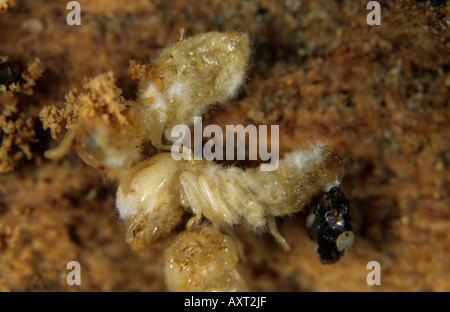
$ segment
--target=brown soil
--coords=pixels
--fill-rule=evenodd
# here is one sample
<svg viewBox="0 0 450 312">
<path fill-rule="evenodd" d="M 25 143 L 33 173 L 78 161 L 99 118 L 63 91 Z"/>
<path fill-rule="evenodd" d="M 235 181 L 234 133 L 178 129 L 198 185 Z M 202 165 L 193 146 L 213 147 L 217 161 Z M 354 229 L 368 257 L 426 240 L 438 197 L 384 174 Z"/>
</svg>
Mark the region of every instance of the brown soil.
<svg viewBox="0 0 450 312">
<path fill-rule="evenodd" d="M 82 79 L 113 71 L 125 98 L 134 99 L 138 85 L 127 74 L 130 59 L 148 61 L 157 57 L 160 50 L 176 41 L 180 25 L 185 24 L 186 36 L 215 30 L 246 31 L 252 42 L 251 66 L 245 86 L 236 100 L 207 114 L 203 124 L 276 124 L 280 126 L 280 148 L 285 153 L 313 138 L 327 140 L 329 148 L 345 158 L 343 189 L 350 201 L 356 242 L 351 251 L 335 265 L 321 265 L 305 227 L 305 216 L 299 214 L 278 221 L 280 230 L 292 248 L 288 254 L 268 235 L 256 235 L 238 227 L 235 231 L 242 243 L 246 258 L 241 260 L 241 273 L 251 289 L 257 291 L 450 291 L 450 196 L 450 139 L 449 4 L 441 1 L 381 1 L 381 26 L 367 26 L 365 1 L 269 1 L 200 1 L 194 5 L 189 1 L 81 1 L 82 26 L 70 26 L 66 24 L 67 1 L 45 1 L 17 0 L 14 6 L 0 13 L 0 56 L 7 56 L 10 65 L 2 67 L 0 74 L 12 79 L 0 91 L 1 124 L 0 173 L 0 291 L 164 291 L 164 250 L 169 240 L 136 255 L 124 241 L 124 232 L 114 205 L 115 183 L 81 161 L 73 151 L 60 161 L 51 161 L 43 157 L 44 152 L 55 145 L 49 130 L 45 132 L 38 113 L 47 105 L 63 106 L 65 93 L 79 86 Z M 69 286 L 66 282 L 66 263 L 77 260 L 82 268 L 82 286 Z M 366 264 L 373 259 L 381 264 L 381 286 L 368 286 Z M 13 65 L 21 71 L 21 77 L 14 74 Z M 46 71 L 34 62 L 40 60 Z"/>
</svg>

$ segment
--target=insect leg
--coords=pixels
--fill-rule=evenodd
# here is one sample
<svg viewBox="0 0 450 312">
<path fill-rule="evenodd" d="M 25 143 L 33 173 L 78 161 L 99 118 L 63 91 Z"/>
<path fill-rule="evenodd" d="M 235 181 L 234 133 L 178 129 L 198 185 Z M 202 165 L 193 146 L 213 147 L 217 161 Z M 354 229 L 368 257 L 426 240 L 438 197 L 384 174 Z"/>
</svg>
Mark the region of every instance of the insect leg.
<svg viewBox="0 0 450 312">
<path fill-rule="evenodd" d="M 290 249 L 290 246 L 279 232 L 276 224 L 275 217 L 272 216 L 267 218 L 268 228 L 270 232 L 274 237 L 279 244 L 282 245 L 282 246 L 287 253 Z"/>
<path fill-rule="evenodd" d="M 73 142 L 77 133 L 77 129 L 71 129 L 65 136 L 58 146 L 52 149 L 45 152 L 44 155 L 46 158 L 53 159 L 58 159 L 64 156 L 65 152 L 66 154 Z"/>
</svg>

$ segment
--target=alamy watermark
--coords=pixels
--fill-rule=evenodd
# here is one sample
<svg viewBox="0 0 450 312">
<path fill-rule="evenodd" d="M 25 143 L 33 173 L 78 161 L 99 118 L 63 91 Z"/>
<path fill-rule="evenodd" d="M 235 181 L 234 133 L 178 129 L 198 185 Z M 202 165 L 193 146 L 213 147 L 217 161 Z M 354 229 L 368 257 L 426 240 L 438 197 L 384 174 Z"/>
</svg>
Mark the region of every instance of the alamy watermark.
<svg viewBox="0 0 450 312">
<path fill-rule="evenodd" d="M 79 2 L 77 1 L 70 1 L 69 3 L 68 1 L 66 8 L 67 10 L 71 10 L 68 14 L 66 18 L 66 21 L 69 26 L 77 25 L 81 25 L 81 7 Z"/>
<path fill-rule="evenodd" d="M 66 281 L 69 286 L 71 286 L 75 285 L 80 286 L 81 284 L 81 266 L 79 262 L 77 261 L 71 261 L 67 263 L 66 268 L 67 270 L 71 270 L 69 271 L 66 277 Z"/>
<path fill-rule="evenodd" d="M 366 281 L 369 286 L 377 285 L 381 285 L 381 266 L 379 262 L 377 261 L 370 261 L 369 263 L 368 261 L 366 268 L 367 270 L 371 270 L 367 275 Z"/>
<path fill-rule="evenodd" d="M 76 25 L 81 25 L 81 4 L 77 1 L 71 1 L 67 3 L 66 8 L 67 10 L 71 10 L 67 15 L 66 20 L 67 24 L 71 26 Z M 368 14 L 366 18 L 367 24 L 371 26 L 376 25 L 381 25 L 381 9 L 379 1 L 369 1 L 366 6 L 366 10 L 372 10 Z M 296 10 L 301 6 L 301 0 L 285 0 L 284 2 L 285 6 L 291 9 Z"/>
<path fill-rule="evenodd" d="M 210 160 L 246 160 L 246 137 L 248 137 L 248 160 L 256 160 L 269 161 L 269 163 L 263 163 L 260 167 L 260 171 L 273 171 L 278 168 L 279 158 L 279 125 L 270 125 L 270 141 L 268 138 L 269 134 L 267 125 L 259 125 L 258 128 L 254 125 L 226 125 L 225 132 L 225 138 L 223 130 L 220 126 L 212 124 L 208 125 L 203 129 L 202 124 L 202 117 L 194 117 L 193 136 L 192 139 L 191 130 L 187 125 L 178 125 L 172 128 L 171 137 L 176 139 L 172 146 L 171 152 L 172 156 L 175 160 L 199 160 L 203 159 Z M 207 141 L 203 146 L 203 138 L 212 138 Z M 223 146 L 224 138 L 226 142 L 225 149 L 225 156 Z M 193 140 L 193 148 L 190 146 Z M 270 142 L 270 152 L 269 149 L 268 142 Z M 186 153 L 186 151 L 192 151 L 192 153 Z"/>
<path fill-rule="evenodd" d="M 366 20 L 367 24 L 371 26 L 376 25 L 381 25 L 381 10 L 380 3 L 377 1 L 370 1 L 369 3 L 368 1 L 366 8 L 367 10 L 371 10 L 372 11 L 368 13 Z"/>
</svg>

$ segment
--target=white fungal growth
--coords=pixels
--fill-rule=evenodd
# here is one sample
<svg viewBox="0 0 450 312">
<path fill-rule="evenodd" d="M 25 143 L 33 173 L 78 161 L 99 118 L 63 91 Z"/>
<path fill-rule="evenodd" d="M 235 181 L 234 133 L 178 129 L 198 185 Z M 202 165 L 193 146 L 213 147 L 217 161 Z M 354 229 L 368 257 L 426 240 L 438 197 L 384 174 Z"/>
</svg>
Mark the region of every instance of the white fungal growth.
<svg viewBox="0 0 450 312">
<path fill-rule="evenodd" d="M 150 136 L 154 145 L 161 147 L 161 141 L 164 131 L 180 124 L 192 124 L 193 117 L 203 115 L 208 106 L 225 101 L 234 96 L 244 79 L 249 56 L 249 40 L 246 34 L 235 32 L 225 33 L 211 32 L 191 37 L 187 39 L 178 41 L 175 45 L 164 50 L 161 56 L 151 67 L 155 69 L 151 74 L 141 79 L 139 102 L 142 116 L 146 116 L 151 128 Z"/>
<path fill-rule="evenodd" d="M 178 178 L 180 168 L 173 165 L 173 162 L 162 154 L 158 154 L 150 159 L 137 165 L 133 168 L 128 183 L 121 183 L 117 191 L 116 204 L 118 210 L 121 218 L 125 223 L 128 228 L 126 241 L 136 250 L 141 250 L 147 245 L 152 243 L 162 235 L 169 233 L 181 220 L 183 210 L 180 204 L 178 192 Z"/>
<path fill-rule="evenodd" d="M 124 220 L 130 225 L 128 229 L 129 237 L 146 235 L 149 242 L 155 241 L 161 232 L 169 232 L 176 225 L 173 216 L 167 224 L 167 215 L 179 215 L 179 208 L 183 207 L 194 215 L 188 223 L 188 227 L 198 224 L 203 217 L 209 220 L 218 228 L 242 224 L 259 232 L 267 228 L 285 249 L 289 249 L 288 244 L 278 232 L 274 218 L 295 213 L 304 209 L 312 198 L 323 193 L 333 184 L 339 183 L 342 173 L 341 159 L 325 148 L 324 143 L 319 143 L 308 145 L 289 154 L 280 161 L 279 168 L 274 171 L 261 171 L 257 168 L 242 169 L 235 167 L 223 167 L 210 161 L 203 160 L 194 162 L 173 160 L 170 153 L 158 154 L 144 164 L 140 164 L 131 178 L 120 186 L 117 196 L 117 209 Z M 155 231 L 157 225 L 159 230 Z"/>
<path fill-rule="evenodd" d="M 326 148 L 322 141 L 306 145 L 284 156 L 274 171 L 264 171 L 259 168 L 242 169 L 234 166 L 225 167 L 209 160 L 189 161 L 172 159 L 171 146 L 163 145 L 163 139 L 172 141 L 179 138 L 164 137 L 177 125 L 190 125 L 195 117 L 199 117 L 213 104 L 223 102 L 233 97 L 244 80 L 250 51 L 248 35 L 235 32 L 222 33 L 214 32 L 198 35 L 184 40 L 182 29 L 179 40 L 172 46 L 166 49 L 152 65 L 141 65 L 131 60 L 129 71 L 133 79 L 139 79 L 139 93 L 136 101 L 125 100 L 117 86 L 112 72 L 83 80 L 81 88 L 68 93 L 64 108 L 47 107 L 41 113 L 44 124 L 51 129 L 54 139 L 64 136 L 59 146 L 45 154 L 50 158 L 59 158 L 72 146 L 86 163 L 115 177 L 120 181 L 116 199 L 116 206 L 127 232 L 126 241 L 138 252 L 173 231 L 181 222 L 185 213 L 191 214 L 185 230 L 177 235 L 166 251 L 165 275 L 168 288 L 175 291 L 242 291 L 248 289 L 237 269 L 238 255 L 234 241 L 222 232 L 241 224 L 257 232 L 268 230 L 286 251 L 290 246 L 278 231 L 275 218 L 303 211 L 309 205 L 316 204 L 306 221 L 310 237 L 318 244 L 318 251 L 322 263 L 334 263 L 353 245 L 354 237 L 350 223 L 349 202 L 340 189 L 343 167 L 341 159 Z M 149 142 L 164 152 L 147 159 L 142 147 Z M 206 219 L 208 226 L 200 227 L 201 221 Z M 192 152 L 187 148 L 182 153 Z"/>
<path fill-rule="evenodd" d="M 177 235 L 170 246 L 165 250 L 165 273 L 166 285 L 170 291 L 195 291 L 199 292 L 212 291 L 225 291 L 229 292 L 244 291 L 248 290 L 245 282 L 238 271 L 237 264 L 239 259 L 236 243 L 228 236 L 223 234 L 212 227 L 206 227 L 200 228 L 196 227 L 185 231 Z"/>
<path fill-rule="evenodd" d="M 100 75 L 92 79 L 85 78 L 81 84 L 81 88 L 74 89 L 66 95 L 66 102 L 63 108 L 52 106 L 44 108 L 40 116 L 46 126 L 52 129 L 52 136 L 56 139 L 63 135 L 63 139 L 58 147 L 45 153 L 48 158 L 61 158 L 72 145 L 79 155 L 88 165 L 105 171 L 109 174 L 120 178 L 131 166 L 141 159 L 142 146 L 149 141 L 158 148 L 169 151 L 171 147 L 162 145 L 163 133 L 168 132 L 176 125 L 187 125 L 192 123 L 195 116 L 201 116 L 210 105 L 223 102 L 234 96 L 244 79 L 249 56 L 249 40 L 246 34 L 235 32 L 226 33 L 212 32 L 191 37 L 187 39 L 180 38 L 174 45 L 164 50 L 158 60 L 150 65 L 139 65 L 133 60 L 129 70 L 132 78 L 139 79 L 139 93 L 136 101 L 127 100 L 120 95 L 122 91 L 115 84 L 115 79 L 112 72 Z"/>
</svg>

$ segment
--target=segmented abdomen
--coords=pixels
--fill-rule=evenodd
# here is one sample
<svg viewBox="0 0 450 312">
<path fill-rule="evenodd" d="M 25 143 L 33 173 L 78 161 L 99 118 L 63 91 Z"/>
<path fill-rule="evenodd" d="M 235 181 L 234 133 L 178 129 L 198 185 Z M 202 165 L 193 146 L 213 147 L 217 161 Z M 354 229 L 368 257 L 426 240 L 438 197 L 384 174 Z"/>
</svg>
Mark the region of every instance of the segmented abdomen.
<svg viewBox="0 0 450 312">
<path fill-rule="evenodd" d="M 286 155 L 279 163 L 278 169 L 271 171 L 260 171 L 260 168 L 250 168 L 245 170 L 237 167 L 223 167 L 217 164 L 206 161 L 197 162 L 194 166 L 188 163 L 180 176 L 180 187 L 182 205 L 191 210 L 199 221 L 202 215 L 217 225 L 225 223 L 229 225 L 239 224 L 243 221 L 252 228 L 265 227 L 267 217 L 287 215 L 302 210 L 311 200 L 315 196 L 321 194 L 339 183 L 342 172 L 342 163 L 338 157 L 326 149 L 324 143 L 319 142 L 304 147 Z"/>
</svg>

